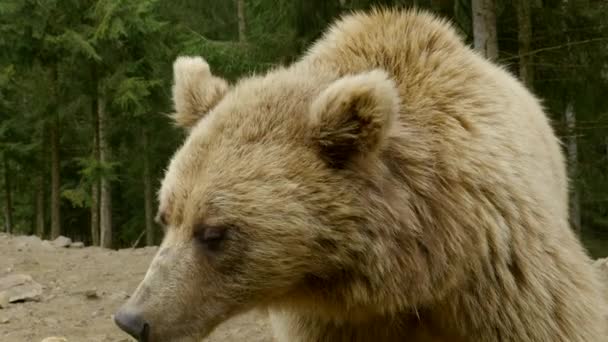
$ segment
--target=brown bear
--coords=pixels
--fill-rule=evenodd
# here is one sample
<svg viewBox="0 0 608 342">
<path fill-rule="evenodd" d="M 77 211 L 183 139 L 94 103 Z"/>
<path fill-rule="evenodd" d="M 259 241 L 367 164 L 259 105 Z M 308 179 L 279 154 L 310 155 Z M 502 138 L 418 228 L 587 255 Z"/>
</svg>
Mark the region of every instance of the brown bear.
<svg viewBox="0 0 608 342">
<path fill-rule="evenodd" d="M 159 193 L 159 222 L 167 228 L 165 238 L 142 283 L 114 318 L 119 326 L 142 341 L 187 341 L 203 337 L 228 318 L 252 308 L 268 308 L 277 340 L 286 342 L 363 341 L 429 341 L 598 342 L 608 340 L 600 283 L 584 250 L 568 225 L 566 168 L 559 143 L 538 100 L 508 72 L 486 60 L 465 45 L 448 22 L 418 11 L 377 10 L 366 13 L 354 13 L 339 20 L 297 63 L 229 84 L 211 73 L 207 63 L 200 57 L 180 57 L 175 63 L 174 120 L 190 133 L 171 161 Z"/>
</svg>

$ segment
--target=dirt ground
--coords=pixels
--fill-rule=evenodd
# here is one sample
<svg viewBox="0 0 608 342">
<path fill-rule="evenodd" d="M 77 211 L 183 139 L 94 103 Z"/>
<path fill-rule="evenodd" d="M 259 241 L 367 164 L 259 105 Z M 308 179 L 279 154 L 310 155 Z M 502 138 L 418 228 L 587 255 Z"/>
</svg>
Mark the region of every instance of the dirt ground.
<svg viewBox="0 0 608 342">
<path fill-rule="evenodd" d="M 32 301 L 10 304 L 4 308 L 0 308 L 0 342 L 39 342 L 50 336 L 66 338 L 52 341 L 84 342 L 133 341 L 113 324 L 111 316 L 135 288 L 144 275 L 149 263 L 156 252 L 156 248 L 125 249 L 116 251 L 92 247 L 88 247 L 79 249 L 56 247 L 47 241 L 41 241 L 34 237 L 23 236 L 15 237 L 0 233 L 0 281 L 8 275 L 23 274 L 31 276 L 34 281 L 42 285 L 42 294 L 39 301 Z M 214 342 L 268 342 L 272 341 L 269 325 L 266 316 L 259 312 L 251 312 L 232 319 L 219 326 L 205 341 Z M 608 258 L 595 261 L 595 265 L 608 282 Z"/>
<path fill-rule="evenodd" d="M 63 337 L 70 342 L 132 341 L 113 324 L 111 316 L 135 288 L 144 275 L 148 265 L 157 248 L 128 249 L 115 251 L 92 247 L 78 249 L 54 247 L 47 242 L 41 242 L 30 237 L 13 237 L 0 233 L 0 278 L 10 274 L 27 274 L 44 287 L 40 302 L 26 302 L 9 304 L 8 308 L 0 309 L 0 342 L 39 342 L 50 336 Z M 252 312 L 234 318 L 220 326 L 205 341 L 220 342 L 242 341 L 253 342 L 272 341 L 267 318 L 259 312 Z"/>
</svg>

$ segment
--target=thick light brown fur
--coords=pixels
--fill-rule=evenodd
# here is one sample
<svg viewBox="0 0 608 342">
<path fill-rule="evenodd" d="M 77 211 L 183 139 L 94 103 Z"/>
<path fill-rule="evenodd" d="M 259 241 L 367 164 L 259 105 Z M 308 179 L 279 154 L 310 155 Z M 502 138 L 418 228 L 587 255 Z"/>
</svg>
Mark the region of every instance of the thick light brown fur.
<svg viewBox="0 0 608 342">
<path fill-rule="evenodd" d="M 278 340 L 287 342 L 330 341 L 545 341 L 598 342 L 607 340 L 606 308 L 592 264 L 568 224 L 567 181 L 560 145 L 538 101 L 513 76 L 468 49 L 447 23 L 423 12 L 378 11 L 355 14 L 338 21 L 302 59 L 291 66 L 239 81 L 230 88 L 211 84 L 209 89 L 222 89 L 223 99 L 211 101 L 206 112 L 196 99 L 208 98 L 205 82 L 196 87 L 176 75 L 176 120 L 192 132 L 171 162 L 160 192 L 160 215 L 169 231 L 146 277 L 125 308 L 142 313 L 151 326 L 151 340 L 173 340 L 189 336 L 204 336 L 227 317 L 254 307 L 268 307 Z M 199 237 L 219 229 L 226 234 L 217 246 Z"/>
</svg>

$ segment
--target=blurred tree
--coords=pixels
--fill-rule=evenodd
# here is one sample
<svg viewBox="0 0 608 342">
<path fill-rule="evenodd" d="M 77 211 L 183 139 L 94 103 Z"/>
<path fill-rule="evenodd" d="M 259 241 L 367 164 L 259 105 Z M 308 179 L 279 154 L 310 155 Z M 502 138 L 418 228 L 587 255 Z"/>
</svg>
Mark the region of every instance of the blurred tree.
<svg viewBox="0 0 608 342">
<path fill-rule="evenodd" d="M 471 0 L 471 3 L 473 14 L 474 47 L 489 59 L 494 60 L 498 58 L 498 44 L 496 26 L 496 5 L 494 0 Z"/>
<path fill-rule="evenodd" d="M 10 234 L 13 229 L 13 218 L 12 195 L 12 191 L 11 174 L 8 156 L 6 150 L 3 154 L 3 168 L 5 197 L 4 198 L 5 204 L 4 208 L 5 222 L 5 231 Z"/>
<path fill-rule="evenodd" d="M 246 40 L 246 33 L 245 1 L 243 0 L 236 0 L 237 4 L 238 29 L 238 34 L 240 43 L 241 42 L 245 42 Z"/>
<path fill-rule="evenodd" d="M 530 53 L 532 37 L 531 6 L 531 0 L 516 0 L 518 29 L 518 40 L 519 46 L 518 50 L 519 58 L 519 77 L 529 89 L 533 89 L 534 78 L 533 69 L 533 57 Z"/>
</svg>

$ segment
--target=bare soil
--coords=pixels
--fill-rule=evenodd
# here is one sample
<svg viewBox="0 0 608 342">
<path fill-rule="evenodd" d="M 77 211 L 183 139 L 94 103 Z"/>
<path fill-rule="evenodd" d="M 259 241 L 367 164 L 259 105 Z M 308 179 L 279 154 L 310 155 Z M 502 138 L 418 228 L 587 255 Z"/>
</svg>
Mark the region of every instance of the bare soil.
<svg viewBox="0 0 608 342">
<path fill-rule="evenodd" d="M 93 247 L 78 249 L 54 247 L 47 242 L 41 242 L 29 237 L 17 237 L 0 234 L 0 278 L 10 274 L 27 274 L 43 286 L 43 293 L 39 302 L 33 301 L 9 304 L 7 308 L 0 309 L 0 342 L 39 342 L 50 336 L 64 337 L 68 342 L 81 341 L 93 342 L 110 341 L 132 341 L 113 324 L 111 316 L 133 291 L 143 276 L 157 248 L 151 247 L 138 249 L 110 250 Z M 234 318 L 221 325 L 204 341 L 217 342 L 245 341 L 252 342 L 272 341 L 267 317 L 259 312 L 255 311 Z"/>
<path fill-rule="evenodd" d="M 111 250 L 94 247 L 88 247 L 79 249 L 55 247 L 47 241 L 41 241 L 34 237 L 22 236 L 11 236 L 0 233 L 0 280 L 10 274 L 27 274 L 43 287 L 42 295 L 39 301 L 32 301 L 10 304 L 4 308 L 0 308 L 0 342 L 39 342 L 48 337 L 66 338 L 46 341 L 90 342 L 115 341 L 124 342 L 133 341 L 113 324 L 112 315 L 116 310 L 129 296 L 143 277 L 149 264 L 158 248 L 154 247 L 135 249 Z M 204 341 L 213 342 L 268 342 L 272 341 L 269 325 L 266 315 L 256 311 L 233 318 L 221 325 Z M 595 266 L 603 275 L 608 284 L 608 258 L 595 261 Z"/>
</svg>

